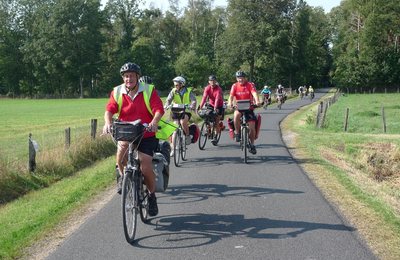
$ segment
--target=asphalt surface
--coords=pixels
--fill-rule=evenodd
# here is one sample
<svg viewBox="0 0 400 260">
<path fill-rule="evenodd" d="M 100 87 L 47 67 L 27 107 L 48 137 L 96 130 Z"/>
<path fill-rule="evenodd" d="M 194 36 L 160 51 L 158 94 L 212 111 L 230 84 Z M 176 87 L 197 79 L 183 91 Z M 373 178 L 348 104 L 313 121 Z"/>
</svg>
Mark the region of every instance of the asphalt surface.
<svg viewBox="0 0 400 260">
<path fill-rule="evenodd" d="M 51 254 L 47 259 L 247 259 L 377 259 L 359 238 L 356 229 L 346 222 L 324 198 L 289 153 L 282 140 L 279 124 L 285 116 L 311 101 L 295 99 L 285 103 L 280 111 L 273 105 L 266 110 L 260 109 L 256 111 L 262 115 L 262 125 L 260 135 L 256 143 L 257 155 L 250 155 L 249 164 L 242 163 L 240 145 L 230 139 L 227 130 L 223 133 L 219 145 L 215 147 L 208 141 L 204 151 L 199 150 L 197 143 L 189 146 L 188 159 L 181 167 L 170 166 L 171 175 L 169 189 L 164 193 L 158 193 L 159 215 L 146 224 L 138 220 L 137 240 L 134 245 L 127 244 L 123 233 L 120 196 L 116 194 L 112 200 L 94 216 L 89 219 Z M 324 94 L 316 92 L 316 100 Z"/>
</svg>

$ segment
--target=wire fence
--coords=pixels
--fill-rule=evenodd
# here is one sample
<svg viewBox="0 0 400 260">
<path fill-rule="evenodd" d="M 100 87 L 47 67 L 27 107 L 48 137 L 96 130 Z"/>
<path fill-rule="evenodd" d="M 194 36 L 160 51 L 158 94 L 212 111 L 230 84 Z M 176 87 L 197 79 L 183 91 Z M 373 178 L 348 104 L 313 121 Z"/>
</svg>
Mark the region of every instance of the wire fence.
<svg viewBox="0 0 400 260">
<path fill-rule="evenodd" d="M 83 126 L 85 125 L 67 127 L 63 129 L 54 130 L 53 128 L 47 131 L 40 130 L 36 134 L 34 130 L 25 137 L 12 138 L 12 134 L 11 132 L 9 142 L 2 142 L 1 153 L 1 157 L 2 163 L 6 165 L 7 167 L 19 165 L 27 165 L 30 171 L 34 170 L 36 164 L 35 160 L 37 153 L 46 152 L 51 156 L 52 151 L 66 150 L 78 144 L 82 140 L 89 137 L 93 139 L 96 138 L 98 119 L 91 119 L 90 124 Z"/>
<path fill-rule="evenodd" d="M 334 95 L 323 100 L 319 103 L 316 116 L 315 125 L 318 128 L 323 128 L 327 127 L 326 124 L 327 116 L 327 112 L 333 104 L 337 102 L 342 95 L 347 95 L 338 90 Z M 379 110 L 369 111 L 364 110 L 362 111 L 357 111 L 356 114 L 364 113 L 368 114 L 371 113 L 373 117 L 371 118 L 369 123 L 373 122 L 374 128 L 373 126 L 374 131 L 381 131 L 376 127 L 378 127 L 377 116 L 381 117 L 380 121 L 382 133 L 387 133 L 388 129 L 387 126 L 387 117 L 384 105 L 382 105 Z M 350 128 L 350 121 L 352 116 L 351 114 L 351 110 L 348 106 L 344 111 L 343 122 L 343 131 L 348 132 Z M 364 94 L 372 94 L 375 92 L 367 92 Z M 357 94 L 363 94 L 362 92 Z M 355 116 L 353 113 L 353 119 Z M 362 127 L 361 125 L 357 127 Z M 353 128 L 355 127 L 353 124 Z M 385 92 L 387 94 L 389 93 Z M 394 127 L 394 125 L 391 126 Z"/>
</svg>

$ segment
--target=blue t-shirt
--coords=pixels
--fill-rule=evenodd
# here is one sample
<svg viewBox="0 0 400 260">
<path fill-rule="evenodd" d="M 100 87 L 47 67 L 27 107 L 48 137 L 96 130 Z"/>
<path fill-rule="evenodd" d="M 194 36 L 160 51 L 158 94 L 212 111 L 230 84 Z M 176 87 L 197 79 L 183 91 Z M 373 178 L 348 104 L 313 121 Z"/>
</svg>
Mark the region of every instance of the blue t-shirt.
<svg viewBox="0 0 400 260">
<path fill-rule="evenodd" d="M 267 94 L 271 94 L 271 93 L 270 89 L 263 89 L 261 92 L 261 94 L 265 94 L 263 95 Z"/>
</svg>

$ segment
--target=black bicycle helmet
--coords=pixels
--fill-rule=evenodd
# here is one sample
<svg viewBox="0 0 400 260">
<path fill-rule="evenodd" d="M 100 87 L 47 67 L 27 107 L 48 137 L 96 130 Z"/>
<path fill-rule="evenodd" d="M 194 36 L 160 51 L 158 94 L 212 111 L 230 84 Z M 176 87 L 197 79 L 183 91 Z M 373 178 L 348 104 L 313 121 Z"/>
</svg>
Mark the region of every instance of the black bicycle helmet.
<svg viewBox="0 0 400 260">
<path fill-rule="evenodd" d="M 216 80 L 217 80 L 216 76 L 214 75 L 210 75 L 208 78 L 209 81 Z"/>
<path fill-rule="evenodd" d="M 246 73 L 243 71 L 240 70 L 236 72 L 235 75 L 237 77 L 246 77 Z"/>
<path fill-rule="evenodd" d="M 140 66 L 134 63 L 128 62 L 126 63 L 122 66 L 120 70 L 120 74 L 122 75 L 126 72 L 135 72 L 140 75 L 141 75 L 141 70 Z"/>
<path fill-rule="evenodd" d="M 152 82 L 153 82 L 151 77 L 149 76 L 142 76 L 139 78 L 139 82 L 142 82 L 148 84 L 152 84 Z"/>
</svg>

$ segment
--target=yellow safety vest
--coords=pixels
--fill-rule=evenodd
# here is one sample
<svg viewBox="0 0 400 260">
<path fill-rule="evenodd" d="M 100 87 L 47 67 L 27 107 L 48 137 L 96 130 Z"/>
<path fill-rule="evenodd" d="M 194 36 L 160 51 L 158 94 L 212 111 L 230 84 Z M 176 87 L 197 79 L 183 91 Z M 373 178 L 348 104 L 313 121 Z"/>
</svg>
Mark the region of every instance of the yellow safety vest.
<svg viewBox="0 0 400 260">
<path fill-rule="evenodd" d="M 175 123 L 167 122 L 161 119 L 158 124 L 160 129 L 156 131 L 156 138 L 164 140 L 167 140 L 178 127 Z M 142 87 L 143 91 L 143 96 L 145 104 L 147 109 L 151 115 L 154 115 L 151 108 L 150 103 L 150 101 L 151 95 L 154 89 L 154 85 L 151 85 L 140 82 L 138 87 Z M 117 102 L 118 106 L 118 114 L 120 113 L 122 105 L 122 91 L 125 86 L 126 85 L 122 84 L 114 88 L 113 95 L 115 101 Z"/>
<path fill-rule="evenodd" d="M 174 95 L 173 100 L 175 104 L 190 104 L 190 94 L 192 90 L 192 88 L 187 88 L 187 90 L 184 94 L 182 99 L 179 93 L 178 93 L 176 88 L 174 88 Z"/>
</svg>

